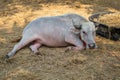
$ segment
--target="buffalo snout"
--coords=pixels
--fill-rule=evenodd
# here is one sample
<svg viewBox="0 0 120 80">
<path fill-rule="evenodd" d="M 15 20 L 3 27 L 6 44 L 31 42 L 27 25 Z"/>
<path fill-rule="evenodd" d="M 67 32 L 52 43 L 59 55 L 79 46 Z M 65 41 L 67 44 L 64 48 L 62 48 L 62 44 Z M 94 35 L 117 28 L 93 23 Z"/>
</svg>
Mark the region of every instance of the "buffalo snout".
<svg viewBox="0 0 120 80">
<path fill-rule="evenodd" d="M 92 43 L 88 44 L 88 45 L 90 49 L 95 49 L 96 48 L 96 44 L 95 43 Z"/>
</svg>

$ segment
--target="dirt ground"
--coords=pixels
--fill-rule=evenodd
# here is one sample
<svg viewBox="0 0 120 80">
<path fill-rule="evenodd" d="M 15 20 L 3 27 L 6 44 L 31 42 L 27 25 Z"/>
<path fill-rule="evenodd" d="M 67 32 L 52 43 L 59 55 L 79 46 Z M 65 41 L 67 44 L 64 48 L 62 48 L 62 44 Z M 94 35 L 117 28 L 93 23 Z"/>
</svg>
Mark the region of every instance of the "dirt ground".
<svg viewBox="0 0 120 80">
<path fill-rule="evenodd" d="M 0 0 L 0 80 L 120 80 L 120 41 L 113 41 L 103 38 L 99 36 L 96 37 L 96 42 L 98 46 L 98 49 L 88 50 L 77 51 L 73 51 L 65 52 L 66 47 L 60 48 L 55 48 L 43 47 L 38 50 L 43 54 L 38 56 L 37 55 L 33 55 L 29 48 L 27 47 L 26 47 L 18 52 L 14 57 L 7 62 L 3 60 L 3 58 L 13 47 L 16 43 L 12 43 L 11 41 L 20 37 L 22 33 L 23 28 L 31 21 L 36 18 L 44 16 L 53 16 L 68 13 L 76 13 L 83 16 L 87 18 L 93 13 L 97 12 L 106 11 L 120 12 L 120 7 L 117 5 L 120 5 L 120 1 L 116 0 L 116 2 L 113 2 L 113 0 L 65 0 L 67 1 L 61 0 L 8 0 Z"/>
</svg>

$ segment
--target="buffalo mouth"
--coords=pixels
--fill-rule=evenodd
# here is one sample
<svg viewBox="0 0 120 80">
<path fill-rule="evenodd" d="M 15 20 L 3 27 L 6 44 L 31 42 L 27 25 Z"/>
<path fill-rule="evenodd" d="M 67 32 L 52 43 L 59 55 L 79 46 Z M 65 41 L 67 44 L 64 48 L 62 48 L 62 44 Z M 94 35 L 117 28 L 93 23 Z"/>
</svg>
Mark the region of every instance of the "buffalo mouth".
<svg viewBox="0 0 120 80">
<path fill-rule="evenodd" d="M 85 48 L 86 49 L 96 49 L 97 47 L 95 43 L 92 43 L 88 44 L 84 41 L 83 40 L 83 45 Z"/>
</svg>

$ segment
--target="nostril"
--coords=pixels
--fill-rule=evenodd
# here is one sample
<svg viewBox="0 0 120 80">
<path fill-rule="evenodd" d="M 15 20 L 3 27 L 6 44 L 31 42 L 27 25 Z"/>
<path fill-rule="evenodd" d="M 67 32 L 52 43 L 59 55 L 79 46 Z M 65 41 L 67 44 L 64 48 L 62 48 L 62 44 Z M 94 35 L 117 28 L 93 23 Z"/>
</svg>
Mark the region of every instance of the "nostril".
<svg viewBox="0 0 120 80">
<path fill-rule="evenodd" d="M 88 45 L 91 49 L 95 48 L 95 43 L 92 43 Z"/>
</svg>

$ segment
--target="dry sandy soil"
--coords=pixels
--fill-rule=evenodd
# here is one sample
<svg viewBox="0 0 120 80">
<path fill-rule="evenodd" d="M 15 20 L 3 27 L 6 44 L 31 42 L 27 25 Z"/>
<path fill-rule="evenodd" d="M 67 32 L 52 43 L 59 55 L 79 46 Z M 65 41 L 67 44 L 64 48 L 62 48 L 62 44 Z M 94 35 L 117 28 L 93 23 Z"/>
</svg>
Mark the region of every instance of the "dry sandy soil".
<svg viewBox="0 0 120 80">
<path fill-rule="evenodd" d="M 116 0 L 116 2 L 113 2 L 113 0 L 65 0 L 67 1 L 61 0 L 0 0 L 0 80 L 120 80 L 120 41 L 112 41 L 98 36 L 96 37 L 96 41 L 98 45 L 98 49 L 92 50 L 73 51 L 65 52 L 65 48 L 53 48 L 43 47 L 38 50 L 43 54 L 38 56 L 32 54 L 28 47 L 26 47 L 18 52 L 13 58 L 8 61 L 7 62 L 3 60 L 3 58 L 13 47 L 16 43 L 12 43 L 11 41 L 20 37 L 22 33 L 23 28 L 31 21 L 36 18 L 43 16 L 53 16 L 68 13 L 76 13 L 82 15 L 87 18 L 93 13 L 103 11 L 109 11 L 120 12 L 120 8 L 116 5 L 120 5 L 120 1 Z"/>
</svg>

